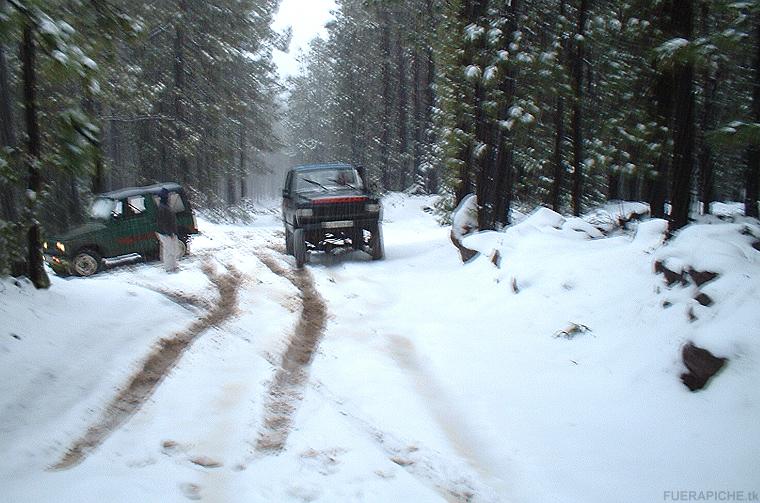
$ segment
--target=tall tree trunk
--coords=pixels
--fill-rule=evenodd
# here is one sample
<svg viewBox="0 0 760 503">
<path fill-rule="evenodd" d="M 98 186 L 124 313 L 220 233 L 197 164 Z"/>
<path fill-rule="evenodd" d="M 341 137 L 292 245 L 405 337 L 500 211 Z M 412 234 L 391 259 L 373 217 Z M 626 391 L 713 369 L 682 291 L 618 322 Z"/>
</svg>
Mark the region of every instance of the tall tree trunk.
<svg viewBox="0 0 760 503">
<path fill-rule="evenodd" d="M 398 71 L 397 115 L 397 119 L 399 124 L 399 160 L 401 165 L 399 176 L 400 184 L 399 189 L 403 190 L 408 187 L 408 177 L 410 173 L 409 161 L 411 158 L 408 151 L 409 143 L 407 123 L 408 119 L 407 104 L 407 87 L 406 62 L 404 56 L 404 46 L 401 38 L 401 34 L 398 34 L 396 53 L 396 63 Z"/>
<path fill-rule="evenodd" d="M 381 40 L 383 55 L 383 88 L 382 92 L 383 106 L 383 117 L 381 127 L 380 149 L 381 153 L 381 182 L 384 189 L 388 190 L 392 189 L 392 177 L 390 164 L 391 108 L 392 103 L 391 94 L 391 49 L 390 24 L 387 5 L 380 5 L 380 18 L 382 26 L 382 40 Z"/>
<path fill-rule="evenodd" d="M 411 98 L 413 109 L 412 114 L 413 134 L 413 150 L 412 155 L 413 183 L 416 183 L 420 178 L 420 174 L 419 170 L 422 163 L 422 145 L 424 140 L 422 134 L 424 122 L 421 99 L 422 75 L 420 61 L 420 50 L 418 45 L 415 46 L 412 56 L 412 98 Z"/>
<path fill-rule="evenodd" d="M 476 142 L 484 136 L 481 104 L 483 93 L 482 85 L 479 78 L 473 95 L 467 92 L 467 87 L 471 83 L 464 81 L 461 91 L 465 110 L 458 114 L 456 129 L 471 137 L 462 147 L 455 157 L 460 161 L 458 171 L 458 184 L 455 194 L 455 201 L 457 205 L 468 195 L 478 188 L 477 178 L 481 176 L 480 163 L 476 154 Z M 486 12 L 488 0 L 465 0 L 459 8 L 458 15 L 463 28 L 480 21 L 482 14 Z M 463 71 L 470 65 L 476 63 L 476 53 L 478 48 L 469 37 L 465 37 L 463 50 L 459 51 L 459 71 Z M 483 201 L 479 199 L 477 204 L 481 205 Z M 459 80 L 461 76 L 454 77 Z"/>
<path fill-rule="evenodd" d="M 554 173 L 550 197 L 550 203 L 554 211 L 561 212 L 561 193 L 564 170 L 563 161 L 563 148 L 565 132 L 564 127 L 564 99 L 562 87 L 558 85 L 555 112 L 555 137 L 553 157 L 553 169 Z M 559 54 L 559 66 L 564 71 L 567 46 L 564 35 L 564 29 L 561 27 Z M 566 0 L 560 0 L 560 16 L 564 20 L 566 13 Z"/>
<path fill-rule="evenodd" d="M 241 118 L 239 126 L 239 156 L 240 190 L 240 198 L 249 198 L 247 182 L 248 172 L 246 166 L 247 159 L 246 158 L 246 153 L 247 147 L 246 138 L 245 121 Z"/>
<path fill-rule="evenodd" d="M 574 155 L 574 168 L 572 190 L 572 210 L 574 215 L 579 216 L 582 210 L 583 172 L 583 142 L 584 138 L 583 127 L 583 106 L 584 102 L 583 91 L 583 72 L 585 52 L 585 26 L 588 13 L 588 0 L 580 0 L 576 37 L 576 48 L 573 69 L 575 98 L 574 96 L 572 119 L 572 139 Z"/>
<path fill-rule="evenodd" d="M 35 62 L 35 46 L 33 28 L 28 21 L 24 24 L 22 41 L 20 48 L 20 59 L 22 63 L 23 97 L 28 145 L 27 161 L 28 167 L 28 182 L 27 205 L 31 222 L 27 234 L 28 253 L 27 258 L 27 271 L 30 279 L 36 288 L 41 289 L 50 287 L 50 281 L 44 268 L 39 223 L 36 219 L 37 200 L 41 193 L 42 187 L 42 182 L 39 164 L 41 151 L 40 146 L 40 138 L 37 119 Z"/>
<path fill-rule="evenodd" d="M 492 147 L 478 177 L 477 194 L 479 207 L 478 216 L 479 229 L 499 229 L 508 224 L 513 192 L 513 176 L 514 148 L 510 132 L 499 125 L 498 121 L 490 120 L 488 132 L 490 136 L 483 141 L 491 143 Z M 501 81 L 499 90 L 502 96 L 499 109 L 498 118 L 505 117 L 514 104 L 516 93 L 516 71 L 514 65 L 510 62 L 506 68 L 506 74 Z M 517 0 L 512 0 L 511 4 L 502 6 L 503 11 L 501 15 L 506 16 L 508 20 L 505 27 L 505 32 L 510 34 L 518 31 L 518 13 L 519 5 Z"/>
<path fill-rule="evenodd" d="M 434 145 L 436 140 L 432 126 L 432 114 L 435 101 L 434 85 L 435 71 L 435 59 L 433 53 L 432 43 L 427 43 L 425 54 L 426 71 L 425 72 L 425 84 L 423 88 L 423 95 L 424 101 L 423 106 L 424 110 L 425 124 L 428 129 L 422 133 L 427 145 Z M 428 171 L 426 179 L 428 191 L 434 193 L 438 192 L 440 180 L 439 173 L 440 168 L 438 166 L 428 167 Z M 426 10 L 429 26 L 431 26 L 430 33 L 434 32 L 433 28 L 435 16 L 433 0 L 426 0 Z"/>
<path fill-rule="evenodd" d="M 672 84 L 675 78 L 671 69 L 663 69 L 658 76 L 654 90 L 656 105 L 656 118 L 659 129 L 657 134 L 661 149 L 653 171 L 650 176 L 646 178 L 646 191 L 650 207 L 651 216 L 655 218 L 666 218 L 665 205 L 667 198 L 667 184 L 670 173 L 670 153 L 668 145 L 672 126 L 673 95 Z"/>
<path fill-rule="evenodd" d="M 104 158 L 102 148 L 102 127 L 94 143 L 95 153 L 93 169 L 91 181 L 91 189 L 94 194 L 105 192 L 105 179 Z M 87 82 L 83 82 L 82 86 L 83 100 L 83 108 L 91 120 L 95 120 L 96 115 L 96 106 Z"/>
<path fill-rule="evenodd" d="M 710 68 L 706 68 L 703 75 L 703 93 L 704 99 L 698 136 L 699 143 L 698 160 L 699 177 L 698 181 L 699 199 L 702 203 L 702 214 L 709 214 L 711 204 L 714 198 L 714 162 L 711 148 L 705 136 L 705 132 L 713 129 L 715 120 L 716 97 L 718 84 L 718 70 L 713 74 Z M 702 0 L 700 6 L 702 23 L 701 36 L 709 36 L 709 4 L 708 0 Z"/>
<path fill-rule="evenodd" d="M 745 215 L 758 218 L 758 205 L 760 169 L 760 145 L 755 143 L 747 150 L 746 181 Z M 755 23 L 756 34 L 754 68 L 752 111 L 753 121 L 760 124 L 760 14 L 756 14 Z"/>
<path fill-rule="evenodd" d="M 9 77 L 4 49 L 4 47 L 0 42 L 0 148 L 6 147 L 11 149 L 16 147 L 16 140 L 14 128 L 10 89 L 9 84 Z M 0 217 L 9 221 L 14 222 L 18 221 L 19 216 L 16 204 L 16 192 L 13 186 L 0 179 Z"/>
<path fill-rule="evenodd" d="M 186 20 L 187 8 L 186 0 L 178 0 L 178 8 L 181 15 L 175 23 L 174 56 L 174 85 L 175 129 L 176 150 L 177 162 L 175 176 L 179 180 L 183 182 L 187 182 L 189 165 L 185 149 L 185 126 L 186 126 L 184 105 L 185 93 L 185 72 L 184 51 L 185 41 L 184 28 L 183 24 Z"/>
<path fill-rule="evenodd" d="M 554 173 L 550 197 L 550 203 L 553 210 L 557 212 L 561 212 L 561 191 L 564 171 L 563 158 L 563 146 L 565 133 L 564 128 L 564 98 L 559 94 L 556 99 L 555 118 L 555 136 L 553 158 L 553 169 Z"/>
<path fill-rule="evenodd" d="M 692 62 L 679 62 L 676 66 L 675 113 L 674 132 L 673 172 L 671 190 L 671 211 L 669 221 L 669 232 L 673 232 L 687 225 L 690 206 L 691 187 L 695 133 L 694 114 L 695 100 L 693 90 L 694 71 Z M 693 30 L 693 0 L 673 0 L 673 20 L 677 35 L 691 41 Z"/>
</svg>

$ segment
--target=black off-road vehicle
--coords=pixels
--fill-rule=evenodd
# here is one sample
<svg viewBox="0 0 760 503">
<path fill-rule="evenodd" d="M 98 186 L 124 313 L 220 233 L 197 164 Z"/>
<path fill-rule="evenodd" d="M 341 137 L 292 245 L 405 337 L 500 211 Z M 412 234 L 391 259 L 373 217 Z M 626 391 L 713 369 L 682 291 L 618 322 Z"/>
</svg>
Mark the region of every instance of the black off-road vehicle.
<svg viewBox="0 0 760 503">
<path fill-rule="evenodd" d="M 382 210 L 379 199 L 371 195 L 364 180 L 363 170 L 347 164 L 311 164 L 293 168 L 287 173 L 283 195 L 282 212 L 285 229 L 287 253 L 295 256 L 297 268 L 303 267 L 307 260 L 309 250 L 329 252 L 336 248 L 350 248 L 367 252 L 375 260 L 383 259 L 384 253 L 381 224 Z"/>
</svg>

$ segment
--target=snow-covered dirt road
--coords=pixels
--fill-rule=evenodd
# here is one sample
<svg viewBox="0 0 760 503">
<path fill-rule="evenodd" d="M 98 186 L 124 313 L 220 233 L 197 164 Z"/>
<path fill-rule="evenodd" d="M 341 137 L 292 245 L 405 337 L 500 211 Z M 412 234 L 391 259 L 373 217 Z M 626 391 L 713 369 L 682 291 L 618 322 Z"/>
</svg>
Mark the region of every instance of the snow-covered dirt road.
<svg viewBox="0 0 760 503">
<path fill-rule="evenodd" d="M 498 247 L 504 262 L 497 269 L 486 255 L 463 267 L 445 229 L 428 211 L 432 198 L 391 195 L 385 199 L 386 260 L 375 263 L 362 253 L 316 255 L 302 272 L 284 252 L 284 236 L 276 213 L 261 213 L 252 225 L 216 225 L 202 221 L 200 235 L 178 274 L 166 275 L 157 263 L 114 269 L 90 279 L 55 278 L 49 292 L 0 282 L 0 502 L 177 502 L 196 500 L 215 502 L 658 502 L 671 490 L 758 491 L 760 381 L 760 314 L 752 300 L 760 291 L 760 260 L 738 227 L 716 226 L 698 236 L 704 265 L 719 269 L 720 277 L 701 289 L 716 300 L 710 308 L 695 304 L 690 286 L 667 288 L 651 268 L 655 259 L 666 255 L 695 263 L 692 240 L 663 247 L 660 223 L 647 221 L 635 232 L 596 240 L 536 216 L 504 233 L 481 236 L 470 244 L 486 253 Z M 692 394 L 680 383 L 679 349 L 686 340 L 694 340 L 731 360 L 706 390 Z M 589 329 L 572 337 L 555 337 L 572 323 Z"/>
</svg>

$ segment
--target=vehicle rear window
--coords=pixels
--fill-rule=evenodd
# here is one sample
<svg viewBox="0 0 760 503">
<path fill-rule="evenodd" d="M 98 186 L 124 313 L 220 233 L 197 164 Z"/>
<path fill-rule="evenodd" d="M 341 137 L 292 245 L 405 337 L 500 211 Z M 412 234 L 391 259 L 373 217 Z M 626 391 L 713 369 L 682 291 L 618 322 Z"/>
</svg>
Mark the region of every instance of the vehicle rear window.
<svg viewBox="0 0 760 503">
<path fill-rule="evenodd" d="M 176 192 L 169 192 L 169 206 L 171 210 L 175 213 L 180 213 L 185 211 L 186 209 L 185 205 L 180 193 Z M 157 207 L 160 203 L 160 199 L 158 195 L 154 195 L 154 200 Z"/>
</svg>

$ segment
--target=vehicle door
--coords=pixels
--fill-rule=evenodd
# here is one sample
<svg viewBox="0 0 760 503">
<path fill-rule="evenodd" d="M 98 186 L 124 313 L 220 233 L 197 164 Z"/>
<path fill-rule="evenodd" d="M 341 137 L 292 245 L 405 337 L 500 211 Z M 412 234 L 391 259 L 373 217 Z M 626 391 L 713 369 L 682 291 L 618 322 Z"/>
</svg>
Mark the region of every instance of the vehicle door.
<svg viewBox="0 0 760 503">
<path fill-rule="evenodd" d="M 121 208 L 121 215 L 116 218 L 114 231 L 116 244 L 117 255 L 123 255 L 133 253 L 145 254 L 155 248 L 155 217 L 148 207 L 149 202 L 145 195 L 140 194 L 125 198 L 119 201 Z"/>
</svg>

